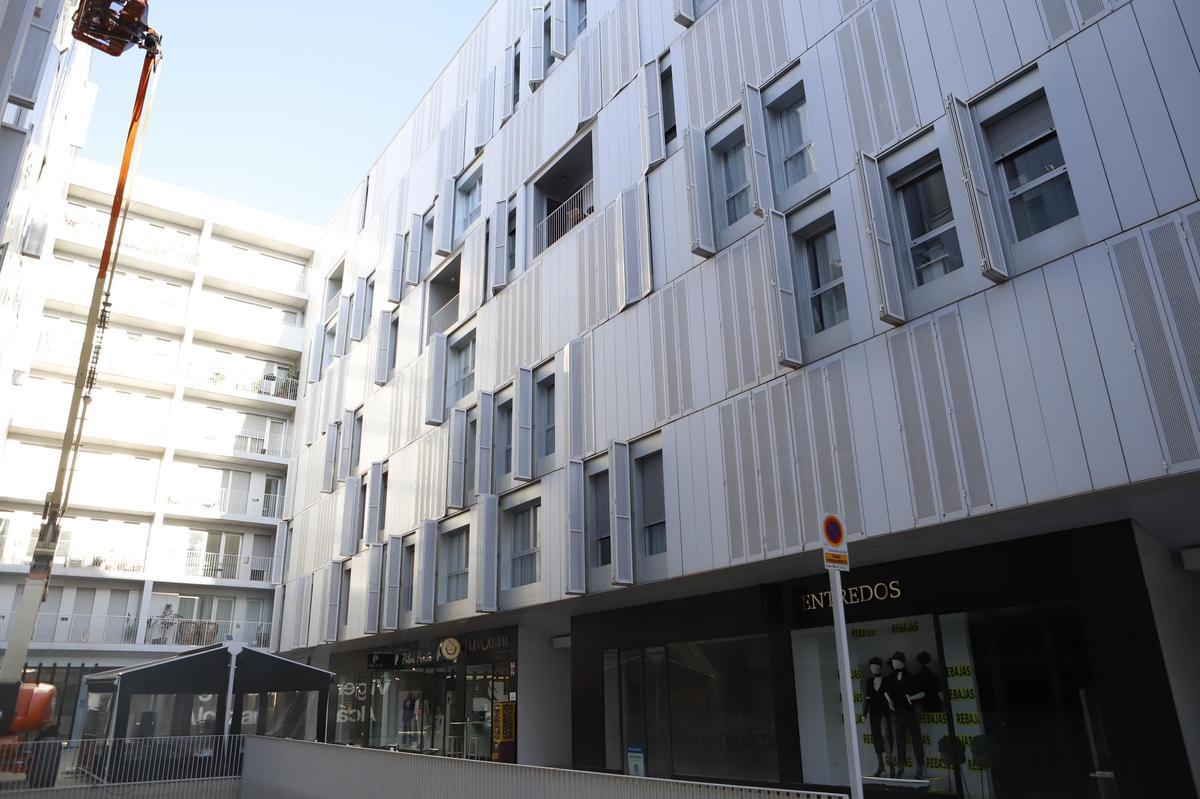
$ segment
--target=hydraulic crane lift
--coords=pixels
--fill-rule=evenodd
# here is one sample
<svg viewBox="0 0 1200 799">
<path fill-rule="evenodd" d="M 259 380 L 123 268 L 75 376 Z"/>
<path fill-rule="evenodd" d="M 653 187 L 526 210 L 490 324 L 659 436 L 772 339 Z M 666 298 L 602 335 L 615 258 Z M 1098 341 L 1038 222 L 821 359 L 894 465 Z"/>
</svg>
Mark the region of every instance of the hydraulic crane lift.
<svg viewBox="0 0 1200 799">
<path fill-rule="evenodd" d="M 149 0 L 82 0 L 73 18 L 73 37 L 109 55 L 118 56 L 135 46 L 146 51 L 84 334 L 68 416 L 62 442 L 56 480 L 44 503 L 43 518 L 24 590 L 9 626 L 8 645 L 0 662 L 0 736 L 42 731 L 52 723 L 56 698 L 54 685 L 23 683 L 24 667 L 40 603 L 44 602 L 60 532 L 60 520 L 66 509 L 103 334 L 107 322 L 113 263 L 120 246 L 120 233 L 128 206 L 126 190 L 138 153 L 138 138 L 161 56 L 161 38 L 148 24 Z"/>
</svg>

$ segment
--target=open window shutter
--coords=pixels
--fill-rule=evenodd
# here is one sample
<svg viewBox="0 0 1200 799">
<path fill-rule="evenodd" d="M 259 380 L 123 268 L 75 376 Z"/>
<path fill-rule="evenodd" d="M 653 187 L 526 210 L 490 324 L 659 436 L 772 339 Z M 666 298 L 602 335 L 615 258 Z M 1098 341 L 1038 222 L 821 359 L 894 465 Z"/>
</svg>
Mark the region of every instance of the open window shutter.
<svg viewBox="0 0 1200 799">
<path fill-rule="evenodd" d="M 637 302 L 650 291 L 650 254 L 648 246 L 648 209 L 646 199 L 646 188 L 644 180 L 639 180 L 634 186 L 627 189 L 618 197 L 618 217 L 621 227 L 618 271 L 623 283 L 621 308 Z"/>
<path fill-rule="evenodd" d="M 328 493 L 333 491 L 335 479 L 335 466 L 337 459 L 338 435 L 338 427 L 336 423 L 332 423 L 327 426 L 325 438 L 324 457 L 322 477 L 322 492 Z"/>
<path fill-rule="evenodd" d="M 385 581 L 383 600 L 383 613 L 382 626 L 385 631 L 397 630 L 399 626 L 400 606 L 400 585 L 402 572 L 403 542 L 401 536 L 390 536 L 387 541 L 386 548 Z"/>
<path fill-rule="evenodd" d="M 342 557 L 350 557 L 357 553 L 362 526 L 358 511 L 358 502 L 362 487 L 362 478 L 358 476 L 347 477 L 344 484 L 342 525 L 338 553 Z"/>
<path fill-rule="evenodd" d="M 567 55 L 566 14 L 566 7 L 568 0 L 551 0 L 551 48 L 552 56 L 557 59 L 565 59 Z"/>
<path fill-rule="evenodd" d="M 422 214 L 414 213 L 411 219 L 408 237 L 408 249 L 405 274 L 405 283 L 411 286 L 417 286 L 420 281 L 420 253 L 421 243 L 424 227 Z"/>
<path fill-rule="evenodd" d="M 528 82 L 531 88 L 538 86 L 544 79 L 545 75 L 544 30 L 544 8 L 539 4 L 531 9 L 531 22 L 528 37 L 529 42 L 528 53 L 528 71 L 529 77 Z"/>
<path fill-rule="evenodd" d="M 381 315 L 376 321 L 377 328 L 375 346 L 375 356 L 373 382 L 377 385 L 385 385 L 388 379 L 390 340 L 390 333 L 391 315 Z"/>
<path fill-rule="evenodd" d="M 466 106 L 464 105 L 454 112 L 449 130 L 448 151 L 446 164 L 448 169 L 447 177 L 457 178 L 462 172 L 465 166 L 466 132 Z"/>
<path fill-rule="evenodd" d="M 437 521 L 426 520 L 421 523 L 416 544 L 416 569 L 414 590 L 415 620 L 418 624 L 434 624 L 436 585 L 436 557 Z"/>
<path fill-rule="evenodd" d="M 339 618 L 339 607 L 343 574 L 341 561 L 333 561 L 328 568 L 326 607 L 323 642 L 335 642 L 337 638 Z"/>
<path fill-rule="evenodd" d="M 600 108 L 600 45 L 596 27 L 590 26 L 577 39 L 578 67 L 578 125 L 582 127 L 596 117 Z"/>
<path fill-rule="evenodd" d="M 525 367 L 519 367 L 516 374 L 514 406 L 513 465 L 513 477 L 517 480 L 527 481 L 533 479 L 533 378 L 532 369 Z"/>
<path fill-rule="evenodd" d="M 380 512 L 382 501 L 382 492 L 383 462 L 376 462 L 371 464 L 369 471 L 367 490 L 367 504 L 366 535 L 368 543 L 380 543 Z"/>
<path fill-rule="evenodd" d="M 491 229 L 491 248 L 488 281 L 489 290 L 494 293 L 506 286 L 507 276 L 507 220 L 508 214 L 507 201 L 502 200 L 496 204 L 490 225 Z"/>
<path fill-rule="evenodd" d="M 441 191 L 437 199 L 434 221 L 433 243 L 435 253 L 442 256 L 449 255 L 453 249 L 453 223 L 455 184 L 455 179 L 447 177 L 443 179 Z"/>
<path fill-rule="evenodd" d="M 319 327 L 315 333 L 312 341 L 309 355 L 308 370 L 308 382 L 311 383 L 317 382 L 320 378 L 321 366 L 321 345 L 323 340 L 324 330 Z"/>
<path fill-rule="evenodd" d="M 343 480 L 349 476 L 353 439 L 354 411 L 347 410 L 342 412 L 341 424 L 340 449 L 336 479 Z"/>
<path fill-rule="evenodd" d="M 494 120 L 495 76 L 496 71 L 493 66 L 481 80 L 478 89 L 478 102 L 476 114 L 476 128 L 473 142 L 473 146 L 476 153 L 480 152 L 492 137 Z"/>
<path fill-rule="evenodd" d="M 404 275 L 405 256 L 407 252 L 406 234 L 398 231 L 395 236 L 392 261 L 389 273 L 387 301 L 393 303 L 398 303 L 402 298 Z"/>
<path fill-rule="evenodd" d="M 743 106 L 746 129 L 746 138 L 753 189 L 754 213 L 763 218 L 774 206 L 773 190 L 764 111 L 760 91 L 748 85 L 743 87 Z"/>
<path fill-rule="evenodd" d="M 493 494 L 482 494 L 476 509 L 478 524 L 476 538 L 478 550 L 476 568 L 477 573 L 476 610 L 480 612 L 495 612 L 498 608 L 498 558 L 499 516 L 498 497 Z"/>
<path fill-rule="evenodd" d="M 632 531 L 630 455 L 628 442 L 614 442 L 610 445 L 609 468 L 611 515 L 610 529 L 611 533 L 612 581 L 613 585 L 631 585 L 633 581 L 633 535 Z"/>
<path fill-rule="evenodd" d="M 364 322 L 366 315 L 367 278 L 359 277 L 356 282 L 356 289 L 353 299 L 351 329 L 351 338 L 355 341 L 361 341 L 364 334 Z"/>
<path fill-rule="evenodd" d="M 427 405 L 425 419 L 425 425 L 440 426 L 445 420 L 446 403 L 445 398 L 447 363 L 447 339 L 445 333 L 436 333 L 430 338 L 429 349 Z"/>
<path fill-rule="evenodd" d="M 673 19 L 679 24 L 685 27 L 690 27 L 695 21 L 695 9 L 693 0 L 673 0 Z"/>
<path fill-rule="evenodd" d="M 476 491 L 480 496 L 492 493 L 494 486 L 493 438 L 494 418 L 494 393 L 480 390 L 478 402 L 478 434 L 476 464 Z"/>
<path fill-rule="evenodd" d="M 644 173 L 666 160 L 665 132 L 662 112 L 663 104 L 661 80 L 658 61 L 654 59 L 643 66 L 641 77 L 643 109 L 643 152 L 645 161 Z"/>
<path fill-rule="evenodd" d="M 567 582 L 565 590 L 567 594 L 586 594 L 586 557 L 585 504 L 584 500 L 586 480 L 584 464 L 581 460 L 569 460 L 567 471 L 567 489 L 568 493 L 567 514 Z"/>
<path fill-rule="evenodd" d="M 351 298 L 346 295 L 342 295 L 339 300 L 339 307 L 335 330 L 335 355 L 339 357 L 345 356 L 348 348 L 348 337 L 351 312 Z"/>
<path fill-rule="evenodd" d="M 455 408 L 451 410 L 449 434 L 449 457 L 447 481 L 447 507 L 454 509 L 460 509 L 466 506 L 465 485 L 466 441 L 467 413 L 465 409 Z"/>
<path fill-rule="evenodd" d="M 687 184 L 686 188 L 691 232 L 691 251 L 698 256 L 709 257 L 716 253 L 716 241 L 708 167 L 707 148 L 703 131 L 696 129 L 684 130 L 683 143 L 685 154 Z"/>
<path fill-rule="evenodd" d="M 514 57 L 514 47 L 510 46 L 505 49 L 503 93 L 502 96 L 502 121 L 509 119 L 512 115 L 514 110 L 513 103 L 513 79 Z"/>
<path fill-rule="evenodd" d="M 480 306 L 482 299 L 482 287 L 487 281 L 487 247 L 485 241 L 487 232 L 484 225 L 476 225 L 463 244 L 459 299 L 459 317 L 464 318 L 475 312 Z"/>
<path fill-rule="evenodd" d="M 379 634 L 380 614 L 380 603 L 382 590 L 383 574 L 384 546 L 380 544 L 371 544 L 368 548 L 368 585 L 366 615 L 364 622 L 364 633 L 371 634 Z"/>
<path fill-rule="evenodd" d="M 570 458 L 582 458 L 585 453 L 585 444 L 584 439 L 585 421 L 584 417 L 585 367 L 583 360 L 584 342 L 582 338 L 570 340 L 567 350 L 566 365 L 569 411 L 569 430 L 568 453 Z"/>
<path fill-rule="evenodd" d="M 869 252 L 874 264 L 881 297 L 879 316 L 882 321 L 897 325 L 906 321 L 896 257 L 890 237 L 886 199 L 884 195 L 884 180 L 877 159 L 861 151 L 858 157 L 858 169 L 862 190 L 870 242 Z"/>
<path fill-rule="evenodd" d="M 787 366 L 799 367 L 803 364 L 800 325 L 792 268 L 791 254 L 785 217 L 779 212 L 771 211 L 768 216 L 768 230 L 774 270 L 773 279 L 779 317 L 779 349 L 777 356 L 780 363 Z"/>
<path fill-rule="evenodd" d="M 947 111 L 955 135 L 971 208 L 975 231 L 981 254 L 981 273 L 989 279 L 998 282 L 1008 279 L 1010 275 L 1005 256 L 996 214 L 991 201 L 985 164 L 981 148 L 980 132 L 973 122 L 968 104 L 950 94 L 946 100 Z"/>
<path fill-rule="evenodd" d="M 277 522 L 271 572 L 271 582 L 277 586 L 282 584 L 285 567 L 285 559 L 287 550 L 288 528 L 288 523 L 284 521 Z"/>
</svg>

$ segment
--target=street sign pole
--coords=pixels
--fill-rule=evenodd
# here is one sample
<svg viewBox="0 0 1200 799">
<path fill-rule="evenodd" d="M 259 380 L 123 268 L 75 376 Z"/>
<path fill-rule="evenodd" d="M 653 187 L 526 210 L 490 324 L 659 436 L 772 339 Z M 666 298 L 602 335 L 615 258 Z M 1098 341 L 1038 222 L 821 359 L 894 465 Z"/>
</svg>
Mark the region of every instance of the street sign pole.
<svg viewBox="0 0 1200 799">
<path fill-rule="evenodd" d="M 849 786 L 851 799 L 863 799 L 863 785 L 860 767 L 860 757 L 854 711 L 853 686 L 841 584 L 841 573 L 839 569 L 828 568 L 833 609 L 836 646 L 838 658 L 842 715 L 848 765 Z"/>
</svg>

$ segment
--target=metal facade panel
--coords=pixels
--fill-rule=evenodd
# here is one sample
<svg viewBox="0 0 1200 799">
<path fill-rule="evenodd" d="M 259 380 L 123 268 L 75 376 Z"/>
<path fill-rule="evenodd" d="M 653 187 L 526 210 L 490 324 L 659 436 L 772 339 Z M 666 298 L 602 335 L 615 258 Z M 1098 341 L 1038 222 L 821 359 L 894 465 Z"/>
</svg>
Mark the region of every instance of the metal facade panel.
<svg viewBox="0 0 1200 799">
<path fill-rule="evenodd" d="M 748 481 L 758 486 L 761 496 L 762 521 L 760 539 L 763 552 L 765 556 L 778 556 L 782 551 L 781 511 L 779 505 L 778 475 L 776 470 L 774 438 L 772 434 L 770 405 L 766 389 L 761 389 L 751 394 L 754 437 L 756 453 L 756 479 Z"/>
<path fill-rule="evenodd" d="M 896 393 L 910 481 L 914 525 L 937 520 L 938 512 L 933 490 L 932 466 L 923 430 L 912 353 L 907 330 L 903 330 L 888 337 L 888 345 L 895 383 Z"/>
<path fill-rule="evenodd" d="M 960 468 L 968 509 L 973 512 L 987 511 L 994 507 L 983 441 L 958 313 L 951 311 L 936 317 L 937 334 L 942 353 L 947 395 L 958 453 L 961 461 Z"/>
<path fill-rule="evenodd" d="M 683 146 L 687 169 L 687 198 L 691 235 L 691 250 L 694 254 L 709 257 L 715 254 L 717 250 L 711 195 L 711 187 L 708 170 L 707 146 L 703 132 L 697 129 L 688 129 L 683 132 Z"/>
<path fill-rule="evenodd" d="M 759 216 L 766 216 L 768 212 L 774 208 L 774 197 L 765 113 L 760 92 L 747 84 L 742 90 L 743 119 L 752 191 L 753 212 Z"/>
<path fill-rule="evenodd" d="M 769 449 L 774 459 L 773 468 L 778 480 L 778 493 L 780 506 L 781 546 L 784 553 L 800 550 L 803 542 L 803 522 L 800 509 L 800 496 L 796 481 L 796 456 L 793 446 L 793 436 L 788 411 L 788 400 L 786 384 L 781 380 L 771 382 L 767 389 L 767 399 L 771 428 Z"/>
<path fill-rule="evenodd" d="M 641 74 L 641 91 L 643 122 L 642 126 L 644 173 L 666 160 L 666 150 L 664 126 L 662 113 L 663 108 L 662 86 L 658 60 L 647 62 L 643 67 Z"/>
<path fill-rule="evenodd" d="M 1007 279 L 1010 274 L 995 208 L 991 200 L 984 157 L 985 150 L 981 132 L 973 120 L 972 114 L 966 103 L 951 95 L 945 103 L 956 141 L 971 211 L 973 227 L 981 255 L 980 271 L 986 277 L 997 282 Z"/>
<path fill-rule="evenodd" d="M 586 477 L 583 461 L 572 459 L 567 463 L 567 506 L 566 579 L 565 594 L 586 594 L 587 546 L 585 523 L 585 503 Z"/>
<path fill-rule="evenodd" d="M 835 450 L 834 454 L 838 475 L 838 483 L 841 514 L 848 533 L 855 533 L 864 531 L 859 488 L 858 468 L 855 453 L 855 443 L 852 435 L 850 419 L 850 408 L 843 362 L 840 358 L 830 361 L 825 368 L 826 382 L 828 391 L 831 426 Z"/>
<path fill-rule="evenodd" d="M 1145 233 L 1148 251 L 1158 277 L 1158 283 L 1166 312 L 1166 320 L 1172 336 L 1184 393 L 1192 399 L 1193 419 L 1200 415 L 1200 277 L 1192 261 L 1192 256 L 1184 239 L 1185 232 L 1176 216 L 1146 225 Z M 1190 214 L 1193 223 L 1197 220 L 1198 211 L 1193 210 Z"/>
<path fill-rule="evenodd" d="M 368 492 L 367 497 L 366 540 L 370 543 L 381 543 L 381 530 L 380 519 L 384 499 L 382 495 L 382 483 L 384 462 L 376 462 L 371 464 L 367 479 Z"/>
<path fill-rule="evenodd" d="M 733 402 L 718 406 L 722 447 L 722 460 L 724 468 L 724 493 L 726 497 L 727 523 L 730 563 L 744 562 L 745 548 L 743 531 L 742 504 L 738 460 L 738 434 L 736 428 Z M 748 447 L 750 442 L 744 442 Z"/>
<path fill-rule="evenodd" d="M 349 557 L 354 555 L 358 552 L 360 540 L 362 536 L 362 520 L 359 515 L 359 500 L 362 488 L 362 477 L 352 476 L 347 478 L 344 484 L 342 501 L 343 505 L 338 551 L 339 557 Z"/>
<path fill-rule="evenodd" d="M 578 63 L 577 67 L 578 85 L 578 122 L 581 127 L 594 119 L 599 112 L 601 104 L 601 73 L 600 44 L 597 26 L 590 25 L 579 37 L 576 44 Z"/>
<path fill-rule="evenodd" d="M 879 46 L 872 9 L 868 8 L 853 18 L 853 26 L 857 35 L 857 41 L 867 92 L 867 96 L 876 134 L 876 146 L 881 147 L 898 138 L 899 132 L 896 123 L 889 90 Z"/>
<path fill-rule="evenodd" d="M 629 443 L 620 441 L 613 441 L 609 451 L 609 470 L 611 514 L 610 526 L 612 555 L 612 584 L 617 585 L 632 585 L 634 581 L 634 545 L 632 523 L 632 476 Z"/>
<path fill-rule="evenodd" d="M 414 583 L 414 619 L 417 624 L 431 624 L 435 622 L 437 522 L 432 520 L 423 520 L 419 527 L 416 544 L 416 563 Z"/>
<path fill-rule="evenodd" d="M 363 632 L 367 634 L 376 634 L 380 632 L 380 607 L 383 576 L 384 544 L 376 543 L 370 545 L 367 551 L 368 585 L 366 600 L 366 610 L 363 628 Z"/>
<path fill-rule="evenodd" d="M 850 23 L 837 30 L 836 37 L 838 56 L 853 130 L 855 146 L 861 152 L 870 153 L 876 150 L 875 135 L 871 124 L 865 87 L 858 58 L 855 33 Z"/>
<path fill-rule="evenodd" d="M 863 195 L 863 202 L 867 225 L 867 233 L 872 245 L 868 248 L 881 299 L 878 318 L 890 324 L 901 324 L 906 318 L 895 250 L 892 244 L 887 209 L 887 200 L 884 194 L 884 179 L 877 160 L 866 153 L 860 153 L 857 167 Z"/>
<path fill-rule="evenodd" d="M 403 540 L 401 536 L 389 536 L 386 543 L 385 582 L 383 596 L 382 630 L 387 631 L 399 629 L 401 586 L 403 558 Z"/>
<path fill-rule="evenodd" d="M 840 512 L 839 494 L 835 464 L 836 455 L 830 422 L 826 388 L 826 368 L 817 368 L 807 371 L 807 389 L 809 409 L 810 433 L 812 439 L 819 515 Z"/>
<path fill-rule="evenodd" d="M 447 508 L 460 509 L 467 505 L 465 482 L 467 410 L 460 408 L 451 409 L 448 447 L 449 453 L 448 464 L 446 502 Z"/>
<path fill-rule="evenodd" d="M 494 394 L 489 391 L 480 391 L 478 401 L 478 434 L 476 464 L 476 493 L 481 496 L 493 493 L 494 483 L 494 463 L 493 452 L 494 430 Z"/>
<path fill-rule="evenodd" d="M 973 2 L 946 2 L 950 22 L 955 38 L 955 45 L 959 54 L 959 58 L 967 84 L 967 93 L 961 96 L 972 96 L 989 87 L 995 79 L 989 59 L 989 44 L 985 42 Z"/>
<path fill-rule="evenodd" d="M 347 353 L 349 337 L 349 329 L 351 302 L 351 297 L 347 295 L 340 295 L 335 330 L 334 350 L 337 357 L 344 357 Z"/>
<path fill-rule="evenodd" d="M 1184 30 L 1179 24 L 1179 17 L 1174 5 L 1162 3 L 1140 4 L 1134 9 L 1137 25 L 1152 65 L 1155 79 L 1165 101 L 1173 129 L 1190 173 L 1194 191 L 1200 194 L 1200 103 L 1195 102 L 1195 87 L 1200 84 L 1200 70 Z"/>
</svg>

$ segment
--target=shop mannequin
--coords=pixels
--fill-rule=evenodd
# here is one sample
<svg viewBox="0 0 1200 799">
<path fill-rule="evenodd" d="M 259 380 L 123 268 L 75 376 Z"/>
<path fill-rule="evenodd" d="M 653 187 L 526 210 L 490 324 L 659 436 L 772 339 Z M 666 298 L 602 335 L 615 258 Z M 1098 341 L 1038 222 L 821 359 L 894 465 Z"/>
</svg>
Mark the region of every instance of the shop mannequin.
<svg viewBox="0 0 1200 799">
<path fill-rule="evenodd" d="M 892 715 L 891 705 L 888 700 L 888 692 L 891 686 L 891 678 L 885 675 L 882 658 L 873 655 L 868 662 L 869 671 L 864 681 L 864 714 L 869 720 L 878 765 L 873 777 L 879 777 L 884 774 L 886 766 L 886 755 L 891 754 L 893 748 Z"/>
<path fill-rule="evenodd" d="M 897 755 L 897 767 L 892 770 L 892 777 L 903 776 L 906 759 L 906 740 L 911 740 L 917 766 L 914 779 L 922 779 L 924 775 L 924 754 L 918 712 L 919 705 L 926 695 L 919 684 L 917 678 L 907 671 L 905 654 L 898 651 L 893 653 L 890 659 L 893 671 L 891 686 L 888 696 L 895 714 L 894 718 Z"/>
<path fill-rule="evenodd" d="M 929 713 L 941 712 L 943 708 L 940 689 L 941 682 L 935 672 L 930 668 L 931 658 L 928 652 L 920 652 L 915 659 L 920 667 L 915 675 L 916 684 L 924 696 L 921 702 L 921 711 Z"/>
</svg>

